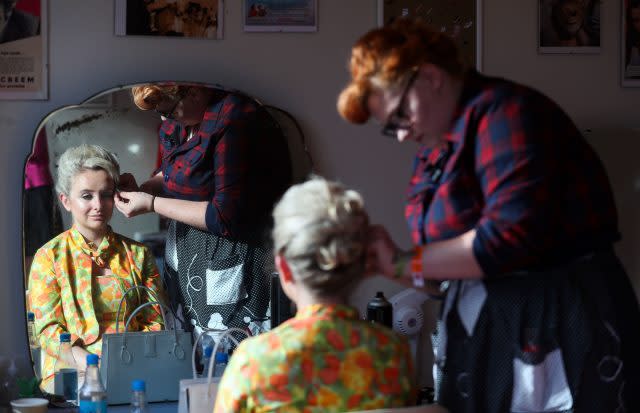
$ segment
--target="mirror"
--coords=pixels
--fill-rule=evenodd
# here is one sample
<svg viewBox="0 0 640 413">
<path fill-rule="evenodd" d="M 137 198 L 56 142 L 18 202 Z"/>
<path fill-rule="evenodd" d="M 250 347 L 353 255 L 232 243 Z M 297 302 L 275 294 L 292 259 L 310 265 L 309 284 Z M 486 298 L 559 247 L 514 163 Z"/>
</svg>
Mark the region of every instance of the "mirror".
<svg viewBox="0 0 640 413">
<path fill-rule="evenodd" d="M 161 162 L 159 151 L 159 129 L 163 121 L 158 113 L 152 110 L 143 111 L 136 107 L 132 98 L 131 85 L 108 90 L 88 99 L 81 104 L 64 107 L 53 112 L 43 119 L 37 129 L 32 150 L 25 167 L 25 180 L 23 200 L 23 240 L 25 287 L 33 255 L 39 247 L 72 225 L 71 215 L 60 205 L 54 187 L 59 158 L 66 149 L 85 143 L 101 145 L 117 156 L 121 171 L 131 173 L 140 184 L 151 177 Z M 159 269 L 163 268 L 163 259 L 165 235 L 163 221 L 158 214 L 143 214 L 133 218 L 127 218 L 115 210 L 110 224 L 114 232 L 144 243 L 150 248 L 156 259 Z M 276 107 L 262 104 L 282 130 L 287 142 L 292 165 L 293 182 L 303 181 L 312 171 L 312 161 L 304 140 L 303 132 L 295 118 L 289 113 Z M 176 83 L 181 86 L 193 86 L 222 91 L 220 86 L 196 83 Z"/>
</svg>

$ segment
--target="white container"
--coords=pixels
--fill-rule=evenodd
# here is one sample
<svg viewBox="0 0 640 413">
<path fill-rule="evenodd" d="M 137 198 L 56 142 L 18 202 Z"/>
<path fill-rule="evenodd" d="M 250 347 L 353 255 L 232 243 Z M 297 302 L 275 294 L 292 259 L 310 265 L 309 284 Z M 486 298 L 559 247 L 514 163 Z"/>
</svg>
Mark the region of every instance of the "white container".
<svg viewBox="0 0 640 413">
<path fill-rule="evenodd" d="M 41 398 L 24 398 L 20 399 L 17 399 L 10 402 L 14 413 L 46 413 L 48 409 L 48 400 Z"/>
</svg>

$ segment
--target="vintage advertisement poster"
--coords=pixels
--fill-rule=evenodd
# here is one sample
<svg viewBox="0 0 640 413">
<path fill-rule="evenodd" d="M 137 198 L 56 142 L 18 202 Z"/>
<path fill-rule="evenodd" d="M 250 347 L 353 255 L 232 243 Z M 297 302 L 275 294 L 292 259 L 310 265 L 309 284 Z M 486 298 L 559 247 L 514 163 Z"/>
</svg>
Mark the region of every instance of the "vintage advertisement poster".
<svg viewBox="0 0 640 413">
<path fill-rule="evenodd" d="M 467 64 L 481 71 L 482 61 L 481 51 L 482 39 L 481 15 L 482 5 L 482 0 L 377 0 L 378 25 L 381 26 L 398 17 L 404 17 L 419 18 L 442 32 L 450 35 L 456 42 Z"/>
<path fill-rule="evenodd" d="M 249 32 L 313 32 L 317 31 L 317 0 L 244 0 L 244 31 Z"/>
<path fill-rule="evenodd" d="M 538 49 L 540 53 L 600 53 L 600 9 L 601 1 L 597 0 L 539 0 L 539 42 Z"/>
<path fill-rule="evenodd" d="M 115 34 L 121 36 L 165 36 L 219 40 L 223 38 L 222 22 L 223 18 L 223 0 L 115 0 Z"/>
<path fill-rule="evenodd" d="M 621 55 L 622 59 L 621 63 L 622 75 L 622 86 L 627 86 L 640 87 L 640 0 L 622 0 L 622 29 L 621 34 L 622 42 Z"/>
<path fill-rule="evenodd" d="M 31 99 L 48 99 L 47 74 L 47 57 L 46 0 L 1 0 L 0 5 L 0 99 L 6 100 Z"/>
</svg>

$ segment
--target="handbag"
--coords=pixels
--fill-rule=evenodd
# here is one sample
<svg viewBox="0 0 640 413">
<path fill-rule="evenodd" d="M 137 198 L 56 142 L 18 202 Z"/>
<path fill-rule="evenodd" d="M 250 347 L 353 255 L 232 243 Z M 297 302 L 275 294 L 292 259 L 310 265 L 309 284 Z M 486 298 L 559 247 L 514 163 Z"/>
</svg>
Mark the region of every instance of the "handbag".
<svg viewBox="0 0 640 413">
<path fill-rule="evenodd" d="M 213 413 L 220 377 L 212 377 L 215 361 L 215 355 L 219 345 L 226 336 L 237 346 L 238 342 L 230 333 L 237 332 L 242 333 L 249 337 L 249 333 L 245 330 L 237 328 L 230 328 L 226 330 L 206 330 L 197 337 L 192 353 L 192 368 L 193 378 L 180 380 L 180 391 L 178 407 L 178 413 Z M 213 355 L 209 361 L 207 377 L 197 378 L 195 359 L 197 345 L 200 340 L 208 331 L 222 332 L 212 351 Z"/>
<path fill-rule="evenodd" d="M 165 310 L 160 312 L 166 327 L 165 313 L 171 313 L 164 304 L 160 303 L 150 289 L 144 286 L 135 286 L 126 290 L 116 312 L 116 334 L 104 334 L 102 345 L 102 359 L 100 367 L 101 378 L 107 390 L 107 401 L 108 405 L 131 403 L 131 381 L 138 379 L 146 381 L 146 397 L 149 402 L 178 400 L 178 390 L 179 380 L 190 376 L 189 360 L 186 356 L 192 348 L 191 334 L 180 329 L 142 332 L 127 332 L 129 325 L 139 311 L 149 306 L 158 305 Z M 128 318 L 122 333 L 118 332 L 121 306 L 128 293 L 136 289 L 145 289 L 153 301 L 139 305 Z"/>
</svg>

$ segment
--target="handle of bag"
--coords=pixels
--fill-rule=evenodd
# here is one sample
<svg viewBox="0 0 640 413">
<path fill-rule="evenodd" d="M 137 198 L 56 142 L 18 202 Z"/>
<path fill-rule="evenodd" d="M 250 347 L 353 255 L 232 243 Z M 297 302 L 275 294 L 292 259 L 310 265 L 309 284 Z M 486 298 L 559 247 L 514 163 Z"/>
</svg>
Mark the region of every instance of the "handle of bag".
<svg viewBox="0 0 640 413">
<path fill-rule="evenodd" d="M 138 289 L 146 290 L 147 292 L 154 302 L 159 302 L 158 298 L 154 291 L 149 288 L 145 286 L 140 285 L 136 285 L 129 288 L 124 292 L 123 296 L 118 305 L 118 308 L 116 314 L 116 326 L 115 330 L 117 335 L 119 333 L 120 315 L 123 302 L 125 301 L 129 293 L 134 290 L 140 290 Z M 160 311 L 160 315 L 162 316 L 164 322 L 165 328 L 167 324 L 164 316 L 164 312 Z M 125 331 L 127 328 L 129 323 L 127 322 L 125 327 Z M 166 312 L 166 307 L 162 306 Z"/>
<path fill-rule="evenodd" d="M 126 323 L 125 328 L 122 335 L 123 340 L 121 350 L 121 360 L 128 364 L 131 360 L 132 357 L 130 353 L 127 349 L 126 340 L 127 334 L 127 330 L 130 323 L 137 314 L 139 312 L 146 307 L 154 305 L 158 305 L 159 306 L 166 311 L 168 311 L 165 305 L 159 302 L 155 301 L 151 301 L 143 304 L 137 307 L 132 313 L 129 317 Z M 178 330 L 174 328 L 174 344 L 172 352 L 176 358 L 180 359 L 184 359 L 186 352 L 185 354 L 184 348 L 180 345 L 178 335 Z M 166 327 L 166 322 L 163 315 L 163 319 Z"/>
<path fill-rule="evenodd" d="M 192 369 L 193 379 L 197 379 L 196 360 L 196 355 L 198 344 L 205 335 L 210 332 L 217 332 L 222 333 L 228 330 L 212 329 L 204 328 L 202 332 L 197 337 L 193 346 L 192 355 Z M 230 340 L 237 346 L 239 343 L 233 336 L 229 336 Z"/>
<path fill-rule="evenodd" d="M 219 344 L 223 341 L 221 340 L 227 336 L 232 338 L 237 344 L 237 342 L 230 333 L 238 332 L 250 337 L 250 333 L 246 330 L 238 328 L 233 327 L 226 330 L 221 334 L 220 339 L 216 343 L 213 349 L 212 353 L 213 357 L 210 358 L 209 362 L 207 378 L 207 399 L 212 398 L 211 391 L 211 383 L 215 358 Z"/>
</svg>

